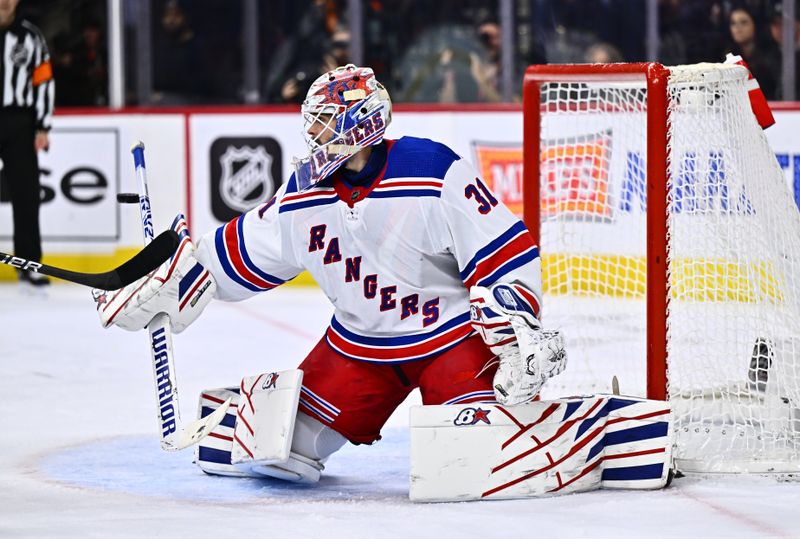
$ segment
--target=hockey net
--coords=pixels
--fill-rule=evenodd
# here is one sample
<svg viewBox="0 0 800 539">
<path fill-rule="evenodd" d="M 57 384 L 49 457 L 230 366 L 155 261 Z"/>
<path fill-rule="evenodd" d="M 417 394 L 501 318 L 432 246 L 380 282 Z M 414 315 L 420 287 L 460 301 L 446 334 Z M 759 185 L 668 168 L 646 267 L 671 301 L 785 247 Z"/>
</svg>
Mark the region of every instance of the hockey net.
<svg viewBox="0 0 800 539">
<path fill-rule="evenodd" d="M 744 67 L 713 64 L 668 67 L 653 64 L 533 66 L 526 73 L 524 93 L 525 123 L 525 219 L 539 243 L 543 262 L 544 325 L 564 331 L 569 358 L 567 371 L 546 385 L 543 397 L 610 392 L 612 375 L 619 377 L 621 393 L 671 400 L 674 413 L 676 463 L 682 471 L 729 472 L 798 472 L 800 463 L 800 216 L 782 171 L 749 107 Z"/>
</svg>

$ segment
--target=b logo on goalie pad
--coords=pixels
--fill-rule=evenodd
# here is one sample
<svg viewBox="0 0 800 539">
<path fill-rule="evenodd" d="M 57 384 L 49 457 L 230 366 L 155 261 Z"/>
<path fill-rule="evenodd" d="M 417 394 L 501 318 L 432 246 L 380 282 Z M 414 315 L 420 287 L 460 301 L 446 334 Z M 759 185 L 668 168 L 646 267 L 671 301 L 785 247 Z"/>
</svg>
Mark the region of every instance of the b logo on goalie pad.
<svg viewBox="0 0 800 539">
<path fill-rule="evenodd" d="M 665 486 L 671 465 L 672 431 L 670 427 L 670 408 L 667 402 L 606 395 L 535 402 L 511 407 L 484 405 L 479 409 L 483 418 L 491 414 L 492 421 L 476 419 L 476 408 L 460 408 L 453 406 L 419 406 L 411 408 L 411 478 L 410 497 L 412 501 L 448 501 L 531 497 L 606 488 L 656 489 Z"/>
</svg>

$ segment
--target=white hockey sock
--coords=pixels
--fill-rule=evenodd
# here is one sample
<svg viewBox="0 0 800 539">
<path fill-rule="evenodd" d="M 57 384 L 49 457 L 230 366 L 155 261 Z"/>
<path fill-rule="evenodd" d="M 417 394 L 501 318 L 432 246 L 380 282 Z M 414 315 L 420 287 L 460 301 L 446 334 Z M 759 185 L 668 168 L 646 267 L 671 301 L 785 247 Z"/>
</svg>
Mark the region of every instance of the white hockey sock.
<svg viewBox="0 0 800 539">
<path fill-rule="evenodd" d="M 298 411 L 295 423 L 294 435 L 292 440 L 291 451 L 310 459 L 323 462 L 346 443 L 346 438 L 326 425 L 302 412 Z"/>
</svg>

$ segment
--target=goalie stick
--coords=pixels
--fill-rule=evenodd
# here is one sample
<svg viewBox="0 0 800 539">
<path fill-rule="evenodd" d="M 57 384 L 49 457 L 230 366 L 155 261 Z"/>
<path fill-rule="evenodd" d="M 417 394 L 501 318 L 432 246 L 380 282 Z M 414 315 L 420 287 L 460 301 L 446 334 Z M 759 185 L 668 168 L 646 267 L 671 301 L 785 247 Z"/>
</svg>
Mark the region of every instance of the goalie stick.
<svg viewBox="0 0 800 539">
<path fill-rule="evenodd" d="M 155 388 L 158 407 L 158 416 L 162 449 L 168 451 L 180 450 L 194 444 L 210 433 L 224 418 L 231 401 L 227 400 L 212 414 L 184 426 L 181 422 L 169 317 L 163 312 L 154 317 L 147 327 L 149 334 L 150 348 L 155 379 Z M 145 246 L 154 244 L 151 207 L 148 193 L 143 142 L 138 142 L 132 149 L 136 173 L 139 183 L 140 192 L 138 198 L 143 230 Z M 118 201 L 126 202 L 123 197 Z"/>
<path fill-rule="evenodd" d="M 32 271 L 85 286 L 107 290 L 115 290 L 126 286 L 145 276 L 166 261 L 175 251 L 179 243 L 178 234 L 172 230 L 167 230 L 154 239 L 143 249 L 132 258 L 116 268 L 105 273 L 87 273 L 72 271 L 31 261 L 5 253 L 0 252 L 0 263 L 6 264 L 22 270 Z"/>
</svg>

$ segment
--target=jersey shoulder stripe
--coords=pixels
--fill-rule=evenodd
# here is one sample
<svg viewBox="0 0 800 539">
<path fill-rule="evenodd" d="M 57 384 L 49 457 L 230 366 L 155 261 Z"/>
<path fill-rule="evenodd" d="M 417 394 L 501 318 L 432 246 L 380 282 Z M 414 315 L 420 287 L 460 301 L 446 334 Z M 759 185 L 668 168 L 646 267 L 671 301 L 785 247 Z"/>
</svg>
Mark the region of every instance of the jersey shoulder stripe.
<svg viewBox="0 0 800 539">
<path fill-rule="evenodd" d="M 243 230 L 245 213 L 243 215 L 218 228 L 215 235 L 215 243 L 216 253 L 223 269 L 228 277 L 248 290 L 257 291 L 269 290 L 284 283 L 285 281 L 269 274 L 257 267 L 252 261 L 245 246 Z"/>
<path fill-rule="evenodd" d="M 279 213 L 284 213 L 306 208 L 328 205 L 336 203 L 339 199 L 335 189 L 324 187 L 316 187 L 301 193 L 294 192 L 290 194 L 286 194 L 279 203 Z"/>
<path fill-rule="evenodd" d="M 440 198 L 443 186 L 443 181 L 435 178 L 395 178 L 381 181 L 370 193 L 369 197 L 374 198 L 424 197 L 429 197 Z"/>
<path fill-rule="evenodd" d="M 397 363 L 424 359 L 448 350 L 470 336 L 474 333 L 468 313 L 463 313 L 442 324 L 437 328 L 431 331 L 414 335 L 395 337 L 371 337 L 360 335 L 348 330 L 334 317 L 326 334 L 327 341 L 332 348 L 349 358 L 364 361 L 382 363 Z"/>
<path fill-rule="evenodd" d="M 395 142 L 389 155 L 387 167 L 383 181 L 395 178 L 431 178 L 443 180 L 452 163 L 460 159 L 459 155 L 445 145 L 428 139 L 412 137 L 403 137 Z"/>
</svg>

